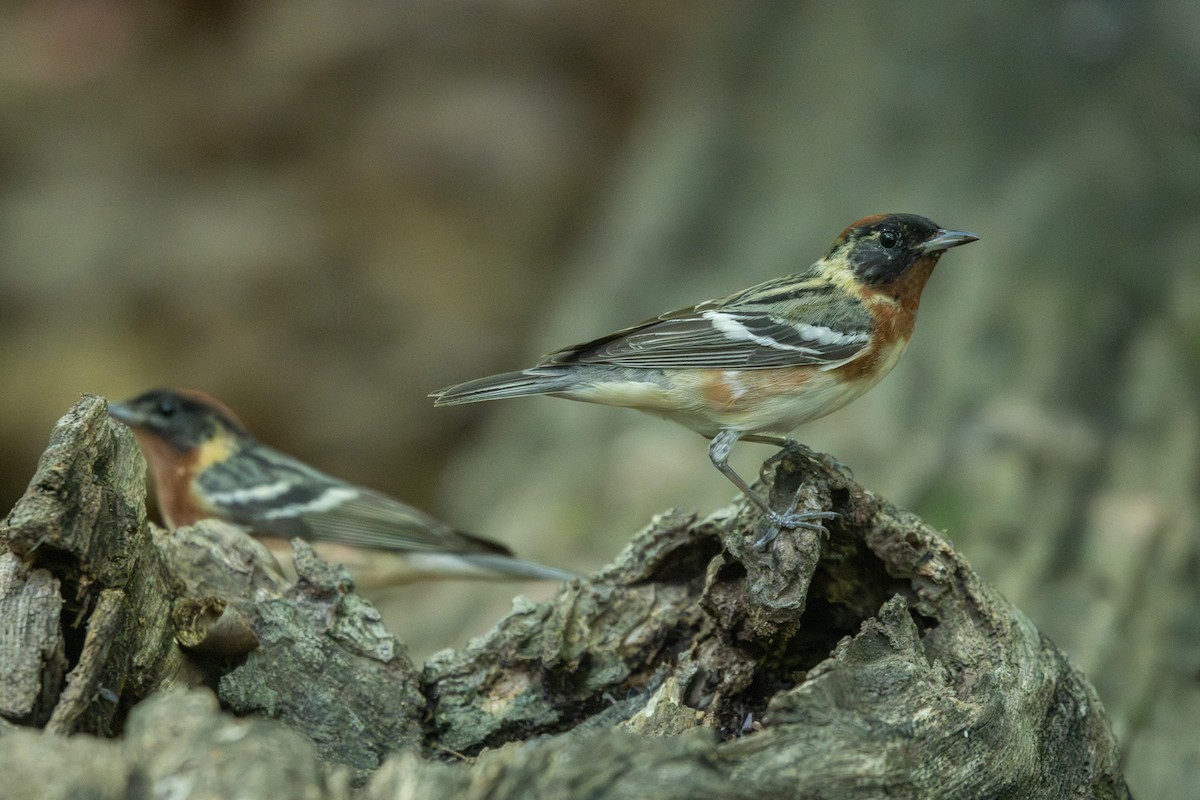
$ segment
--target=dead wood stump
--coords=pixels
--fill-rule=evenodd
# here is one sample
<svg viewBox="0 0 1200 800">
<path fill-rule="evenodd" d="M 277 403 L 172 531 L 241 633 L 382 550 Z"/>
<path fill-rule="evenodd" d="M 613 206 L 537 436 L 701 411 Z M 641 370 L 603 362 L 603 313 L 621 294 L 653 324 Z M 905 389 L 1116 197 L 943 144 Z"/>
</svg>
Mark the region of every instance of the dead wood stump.
<svg viewBox="0 0 1200 800">
<path fill-rule="evenodd" d="M 864 489 L 805 449 L 787 453 L 765 476 L 774 502 L 783 505 L 802 484 L 805 500 L 839 512 L 827 538 L 787 531 L 760 549 L 757 516 L 739 504 L 700 521 L 675 511 L 656 518 L 609 567 L 538 605 L 519 600 L 497 627 L 460 650 L 437 653 L 419 673 L 341 568 L 321 563 L 302 542 L 294 547 L 300 579 L 291 586 L 278 577 L 264 548 L 229 525 L 205 523 L 170 534 L 145 522 L 143 466 L 128 432 L 108 421 L 102 399 L 87 396 L 60 421 L 29 489 L 0 529 L 0 713 L 7 722 L 0 767 L 16 797 L 122 797 L 133 787 L 180 796 L 371 797 L 825 798 L 1128 797 L 1112 733 L 1093 689 L 1064 656 L 927 525 Z M 181 684 L 209 689 L 161 693 Z"/>
</svg>

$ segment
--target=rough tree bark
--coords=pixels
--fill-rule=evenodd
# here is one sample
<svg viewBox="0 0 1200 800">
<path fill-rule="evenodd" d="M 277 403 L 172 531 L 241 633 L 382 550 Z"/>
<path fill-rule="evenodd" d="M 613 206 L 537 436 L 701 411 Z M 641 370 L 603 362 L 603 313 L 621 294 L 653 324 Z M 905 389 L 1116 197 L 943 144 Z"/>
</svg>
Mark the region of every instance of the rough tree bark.
<svg viewBox="0 0 1200 800">
<path fill-rule="evenodd" d="M 787 532 L 760 548 L 757 516 L 739 505 L 700 520 L 682 513 L 664 513 L 638 534 L 613 564 L 590 578 L 570 582 L 546 603 L 517 602 L 510 616 L 462 650 L 438 653 L 418 672 L 341 569 L 320 562 L 302 542 L 295 545 L 298 583 L 282 582 L 263 547 L 229 526 L 206 522 L 170 535 L 146 523 L 142 466 L 128 432 L 108 422 L 102 399 L 88 396 L 60 421 L 29 489 L 0 530 L 6 552 L 0 558 L 0 711 L 7 720 L 0 760 L 10 797 L 222 796 L 227 797 L 822 797 L 1128 797 L 1111 730 L 1093 689 L 1066 658 L 926 524 L 872 494 L 805 449 L 789 451 L 765 472 L 774 503 L 794 497 L 840 512 L 827 537 Z M 179 684 L 209 688 L 158 692 Z"/>
</svg>

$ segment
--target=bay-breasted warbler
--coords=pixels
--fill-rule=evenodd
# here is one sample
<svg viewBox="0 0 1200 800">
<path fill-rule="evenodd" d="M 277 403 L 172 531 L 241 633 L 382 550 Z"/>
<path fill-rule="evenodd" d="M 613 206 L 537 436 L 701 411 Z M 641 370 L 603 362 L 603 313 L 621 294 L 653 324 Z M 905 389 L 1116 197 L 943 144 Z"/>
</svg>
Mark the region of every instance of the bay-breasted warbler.
<svg viewBox="0 0 1200 800">
<path fill-rule="evenodd" d="M 665 314 L 593 340 L 554 351 L 528 369 L 486 377 L 433 392 L 436 406 L 539 394 L 637 409 L 680 422 L 711 440 L 708 450 L 711 462 L 771 520 L 767 541 L 781 528 L 823 529 L 819 521 L 837 516 L 830 511 L 775 511 L 727 464 L 730 451 L 739 439 L 782 446 L 791 442 L 784 436 L 797 426 L 835 411 L 870 389 L 894 367 L 912 336 L 922 290 L 941 256 L 947 249 L 978 240 L 974 234 L 944 229 L 922 216 L 892 213 L 865 217 L 843 230 L 823 257 L 799 273 L 771 280 L 729 296 Z"/>
<path fill-rule="evenodd" d="M 508 548 L 496 542 L 459 531 L 429 515 L 381 493 L 333 477 L 257 441 L 229 409 L 213 397 L 193 390 L 152 390 L 124 403 L 109 403 L 109 414 L 131 428 L 153 474 L 158 504 L 166 525 L 172 530 L 206 518 L 218 518 L 245 528 L 277 549 L 293 536 L 309 541 L 318 554 L 345 565 L 362 585 L 391 585 L 424 578 L 525 579 L 565 580 L 576 574 L 516 558 Z"/>
</svg>

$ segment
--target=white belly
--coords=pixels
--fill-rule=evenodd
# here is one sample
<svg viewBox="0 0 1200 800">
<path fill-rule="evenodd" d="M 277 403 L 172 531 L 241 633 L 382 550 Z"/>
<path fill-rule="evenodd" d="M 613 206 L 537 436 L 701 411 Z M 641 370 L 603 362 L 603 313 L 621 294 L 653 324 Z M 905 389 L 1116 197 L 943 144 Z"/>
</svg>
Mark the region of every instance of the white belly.
<svg viewBox="0 0 1200 800">
<path fill-rule="evenodd" d="M 798 387 L 793 373 L 786 369 L 726 370 L 718 373 L 714 370 L 646 371 L 646 380 L 637 380 L 626 374 L 619 380 L 597 380 L 558 395 L 581 401 L 636 409 L 672 420 L 710 437 L 722 430 L 736 430 L 748 433 L 786 434 L 798 426 L 838 410 L 877 384 L 896 364 L 906 348 L 907 340 L 900 340 L 886 352 L 871 378 L 847 382 L 839 380 L 829 371 L 816 370 Z M 725 391 L 719 401 L 714 399 L 711 385 L 718 374 Z"/>
</svg>

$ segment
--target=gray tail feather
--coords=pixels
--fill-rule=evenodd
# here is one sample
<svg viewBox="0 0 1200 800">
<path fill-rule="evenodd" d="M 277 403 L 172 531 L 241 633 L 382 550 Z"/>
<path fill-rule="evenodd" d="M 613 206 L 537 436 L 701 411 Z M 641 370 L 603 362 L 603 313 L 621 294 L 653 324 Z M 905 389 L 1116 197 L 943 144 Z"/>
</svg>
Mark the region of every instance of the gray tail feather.
<svg viewBox="0 0 1200 800">
<path fill-rule="evenodd" d="M 430 396 L 435 398 L 434 406 L 456 405 L 495 399 L 551 393 L 561 391 L 569 387 L 572 382 L 565 372 L 527 370 L 501 374 L 478 379 L 452 386 L 433 392 Z"/>
<path fill-rule="evenodd" d="M 495 579 L 522 578 L 541 580 L 556 580 L 561 581 L 581 577 L 582 573 L 546 566 L 538 563 L 499 554 L 484 553 L 480 554 L 464 554 L 459 556 L 462 560 L 482 569 L 495 573 Z"/>
</svg>

